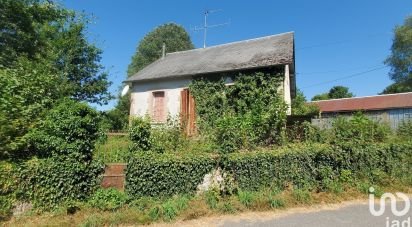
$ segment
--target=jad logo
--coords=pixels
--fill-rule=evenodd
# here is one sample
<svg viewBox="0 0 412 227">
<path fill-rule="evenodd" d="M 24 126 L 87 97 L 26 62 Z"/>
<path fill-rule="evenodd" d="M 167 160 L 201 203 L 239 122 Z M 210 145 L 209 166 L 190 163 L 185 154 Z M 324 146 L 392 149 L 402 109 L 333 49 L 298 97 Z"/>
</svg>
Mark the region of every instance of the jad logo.
<svg viewBox="0 0 412 227">
<path fill-rule="evenodd" d="M 390 206 L 392 214 L 397 217 L 402 217 L 406 215 L 410 212 L 411 201 L 407 195 L 403 193 L 397 192 L 395 194 L 391 193 L 384 193 L 379 200 L 379 204 L 378 209 L 375 209 L 375 197 L 374 193 L 375 189 L 371 186 L 369 189 L 369 210 L 372 215 L 377 217 L 383 215 L 385 211 L 386 207 L 386 200 L 389 199 L 390 201 Z M 400 220 L 396 219 L 391 220 L 390 217 L 386 217 L 386 227 L 411 227 L 411 216 L 404 220 Z M 404 207 L 399 210 L 396 204 L 401 201 L 403 201 Z"/>
</svg>

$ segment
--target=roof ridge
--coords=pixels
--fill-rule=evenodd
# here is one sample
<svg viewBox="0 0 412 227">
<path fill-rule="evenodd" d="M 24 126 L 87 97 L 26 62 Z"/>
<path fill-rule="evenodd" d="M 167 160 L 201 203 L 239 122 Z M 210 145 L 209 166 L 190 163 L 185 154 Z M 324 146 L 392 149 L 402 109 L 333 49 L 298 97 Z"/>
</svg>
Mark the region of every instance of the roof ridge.
<svg viewBox="0 0 412 227">
<path fill-rule="evenodd" d="M 340 100 L 355 99 L 366 98 L 381 97 L 392 96 L 399 95 L 412 94 L 412 92 L 404 92 L 400 93 L 386 94 L 381 95 L 377 95 L 363 96 L 358 97 L 344 98 L 332 99 L 324 100 L 310 101 L 310 103 L 316 102 L 320 102 L 333 101 Z"/>
<path fill-rule="evenodd" d="M 236 41 L 222 44 L 220 44 L 204 48 L 197 48 L 189 50 L 172 52 L 170 53 L 166 53 L 166 58 L 169 54 L 170 55 L 185 53 L 194 51 L 198 51 L 211 49 L 220 47 L 230 45 L 241 43 L 249 42 L 251 41 L 255 41 L 267 39 L 274 37 L 280 36 L 288 34 L 294 34 L 294 31 L 288 31 L 290 32 L 285 32 L 277 34 L 265 36 L 249 39 Z"/>
</svg>

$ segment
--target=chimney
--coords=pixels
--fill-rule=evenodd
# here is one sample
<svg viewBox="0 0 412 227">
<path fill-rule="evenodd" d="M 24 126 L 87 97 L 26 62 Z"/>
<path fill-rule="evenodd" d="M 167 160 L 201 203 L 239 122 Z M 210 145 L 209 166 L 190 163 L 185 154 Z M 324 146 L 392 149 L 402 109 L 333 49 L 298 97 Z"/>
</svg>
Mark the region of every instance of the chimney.
<svg viewBox="0 0 412 227">
<path fill-rule="evenodd" d="M 162 59 L 166 58 L 165 57 L 165 51 L 166 47 L 165 43 L 163 43 L 162 48 Z"/>
</svg>

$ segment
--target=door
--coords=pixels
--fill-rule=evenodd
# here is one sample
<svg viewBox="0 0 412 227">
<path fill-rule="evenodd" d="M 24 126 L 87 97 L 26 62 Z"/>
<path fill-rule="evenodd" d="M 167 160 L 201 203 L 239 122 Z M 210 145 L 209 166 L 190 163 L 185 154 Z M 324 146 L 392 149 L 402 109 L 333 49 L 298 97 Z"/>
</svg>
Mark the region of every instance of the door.
<svg viewBox="0 0 412 227">
<path fill-rule="evenodd" d="M 181 121 L 182 127 L 186 134 L 190 136 L 196 134 L 196 118 L 195 105 L 195 101 L 193 97 L 190 93 L 188 89 L 185 89 L 181 91 L 181 112 L 180 110 L 181 116 Z"/>
<path fill-rule="evenodd" d="M 164 122 L 166 121 L 165 99 L 165 93 L 162 91 L 158 91 L 160 92 L 153 92 L 153 109 L 152 120 L 157 123 Z"/>
</svg>

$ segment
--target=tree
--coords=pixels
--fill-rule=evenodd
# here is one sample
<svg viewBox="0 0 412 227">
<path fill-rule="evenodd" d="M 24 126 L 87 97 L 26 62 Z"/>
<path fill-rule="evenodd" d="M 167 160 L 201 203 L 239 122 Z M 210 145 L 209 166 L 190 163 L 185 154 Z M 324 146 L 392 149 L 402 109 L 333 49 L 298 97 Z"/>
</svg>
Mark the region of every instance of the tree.
<svg viewBox="0 0 412 227">
<path fill-rule="evenodd" d="M 170 53 L 172 52 L 188 50 L 194 48 L 194 46 L 190 39 L 189 35 L 183 27 L 174 23 L 167 23 L 156 28 L 150 32 L 140 41 L 135 54 L 132 58 L 132 62 L 129 64 L 127 73 L 129 77 L 153 62 L 161 58 L 162 54 L 162 50 L 163 42 L 166 46 L 166 52 Z"/>
<path fill-rule="evenodd" d="M 135 54 L 132 58 L 132 60 L 128 67 L 127 75 L 129 77 L 153 62 L 161 58 L 163 42 L 166 47 L 166 52 L 173 52 L 193 49 L 194 47 L 189 35 L 182 26 L 172 23 L 167 23 L 156 28 L 150 32 L 140 41 Z M 111 129 L 114 130 L 124 129 L 127 124 L 130 108 L 130 93 L 122 97 L 118 95 L 118 103 L 114 109 L 107 112 L 107 118 L 109 118 L 109 122 L 117 122 L 115 126 L 113 123 Z M 124 122 L 121 124 L 118 122 Z"/>
<path fill-rule="evenodd" d="M 350 92 L 348 87 L 340 86 L 335 86 L 331 88 L 328 93 L 324 93 L 316 95 L 312 98 L 312 101 L 325 100 L 332 99 L 349 98 L 354 97 L 354 94 Z"/>
<path fill-rule="evenodd" d="M 385 64 L 391 67 L 389 75 L 390 77 L 395 83 L 387 87 L 382 93 L 395 93 L 412 91 L 412 16 L 408 16 L 405 20 L 403 25 L 395 27 L 393 43 L 391 49 L 391 55 L 385 60 Z"/>
<path fill-rule="evenodd" d="M 354 97 L 353 93 L 349 92 L 349 88 L 348 87 L 340 86 L 335 86 L 331 88 L 328 94 L 329 98 L 331 99 L 348 98 Z"/>
<path fill-rule="evenodd" d="M 0 67 L 7 68 L 11 68 L 15 67 L 19 57 L 25 57 L 29 60 L 34 61 L 45 61 L 51 65 L 55 74 L 62 78 L 59 88 L 62 96 L 68 96 L 81 101 L 85 101 L 102 104 L 107 102 L 112 97 L 106 89 L 111 85 L 107 78 L 107 74 L 103 70 L 103 66 L 99 63 L 101 58 L 101 50 L 94 45 L 88 42 L 85 36 L 88 21 L 84 15 L 79 15 L 73 11 L 65 9 L 50 1 L 40 0 L 2 0 L 0 4 Z"/>
<path fill-rule="evenodd" d="M 38 126 L 39 121 L 43 118 L 54 105 L 64 98 L 97 103 L 106 103 L 111 97 L 107 90 L 109 84 L 106 73 L 102 72 L 103 68 L 100 63 L 101 50 L 87 41 L 85 35 L 87 20 L 72 11 L 65 9 L 50 1 L 36 0 L 0 0 L 0 158 L 4 158 L 27 155 L 30 150 L 27 146 L 27 133 Z"/>
<path fill-rule="evenodd" d="M 325 100 L 329 99 L 329 94 L 327 93 L 324 93 L 316 95 L 310 100 L 314 101 Z"/>
<path fill-rule="evenodd" d="M 312 115 L 317 114 L 319 113 L 319 109 L 316 105 L 312 105 L 308 104 L 306 98 L 301 90 L 298 89 L 296 95 L 296 97 L 292 100 L 291 107 L 292 111 L 292 115 Z"/>
</svg>

